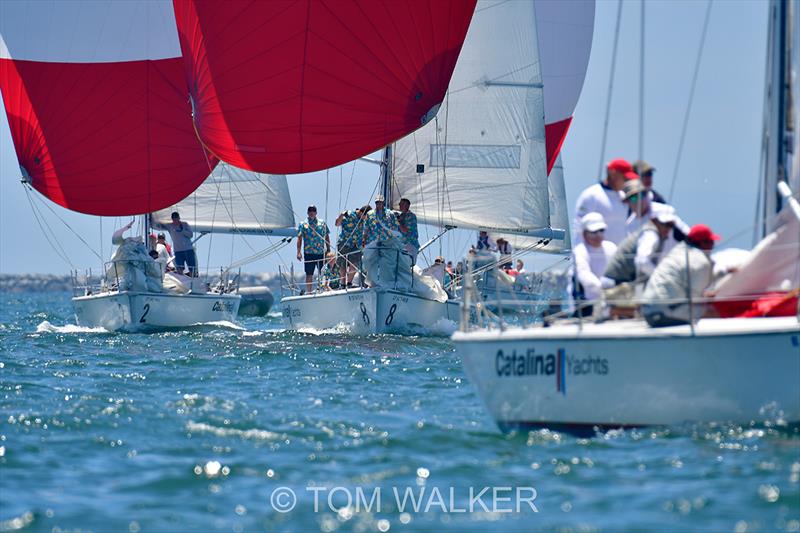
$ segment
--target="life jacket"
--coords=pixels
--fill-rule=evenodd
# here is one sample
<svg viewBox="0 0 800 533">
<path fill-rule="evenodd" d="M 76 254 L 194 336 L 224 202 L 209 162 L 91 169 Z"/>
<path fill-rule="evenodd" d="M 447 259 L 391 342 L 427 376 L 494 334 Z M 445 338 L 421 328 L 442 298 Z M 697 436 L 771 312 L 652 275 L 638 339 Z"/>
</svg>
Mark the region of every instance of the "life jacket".
<svg viewBox="0 0 800 533">
<path fill-rule="evenodd" d="M 637 281 L 637 276 L 635 261 L 639 238 L 644 231 L 654 231 L 658 237 L 658 243 L 651 255 L 651 260 L 656 263 L 665 243 L 652 221 L 648 221 L 645 225 L 633 233 L 627 236 L 619 245 L 615 254 L 611 259 L 605 270 L 604 275 L 609 278 L 613 279 L 617 284 L 627 282 Z M 638 281 L 645 281 L 645 277 L 643 279 Z"/>
</svg>

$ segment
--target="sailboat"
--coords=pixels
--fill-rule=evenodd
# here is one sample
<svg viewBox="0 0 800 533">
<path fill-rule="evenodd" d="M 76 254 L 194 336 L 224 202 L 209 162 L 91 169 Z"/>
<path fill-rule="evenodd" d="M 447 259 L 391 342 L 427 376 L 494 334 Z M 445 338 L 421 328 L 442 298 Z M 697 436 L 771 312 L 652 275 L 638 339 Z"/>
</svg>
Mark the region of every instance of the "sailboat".
<svg viewBox="0 0 800 533">
<path fill-rule="evenodd" d="M 704 422 L 795 424 L 800 422 L 800 311 L 796 303 L 800 287 L 800 205 L 795 197 L 800 189 L 800 153 L 797 133 L 800 124 L 796 106 L 800 89 L 795 77 L 800 61 L 796 46 L 800 16 L 793 3 L 776 1 L 770 3 L 770 31 L 763 169 L 759 227 L 763 237 L 738 272 L 730 274 L 717 285 L 713 305 L 733 318 L 698 318 L 688 325 L 652 328 L 639 319 L 594 323 L 574 322 L 554 323 L 547 327 L 470 328 L 466 322 L 453 338 L 465 369 L 501 430 L 546 428 L 581 433 L 614 428 Z"/>
<path fill-rule="evenodd" d="M 593 30 L 594 5 L 592 1 L 561 2 L 539 1 L 506 3 L 480 2 L 453 76 L 448 96 L 436 121 L 397 142 L 393 198 L 409 197 L 421 220 L 447 231 L 454 228 L 488 232 L 492 237 L 507 239 L 518 253 L 566 253 L 570 248 L 563 170 L 559 154 L 568 130 L 586 73 Z M 490 256 L 482 259 L 483 266 L 472 273 L 487 308 L 515 308 L 520 300 L 539 299 L 534 272 L 518 277 L 519 283 L 498 271 L 496 260 Z"/>
<path fill-rule="evenodd" d="M 151 226 L 166 226 L 171 222 L 171 212 L 179 212 L 183 220 L 190 224 L 197 236 L 195 242 L 206 235 L 225 234 L 260 237 L 270 240 L 277 238 L 271 245 L 244 258 L 239 259 L 227 267 L 228 272 L 234 272 L 238 268 L 275 252 L 290 241 L 296 234 L 295 219 L 286 175 L 266 174 L 240 169 L 226 163 L 220 163 L 206 180 L 190 196 L 171 206 L 150 215 Z M 244 287 L 237 283 L 237 291 L 241 298 L 238 314 L 242 316 L 263 316 L 268 313 L 274 301 L 274 297 L 267 286 Z"/>
<path fill-rule="evenodd" d="M 0 3 L 0 87 L 24 184 L 65 208 L 90 215 L 117 216 L 150 214 L 183 200 L 209 176 L 220 159 L 246 171 L 285 174 L 306 172 L 330 167 L 366 155 L 432 120 L 439 108 L 474 9 L 474 1 L 440 0 L 325 2 L 208 2 L 151 0 L 101 3 L 73 0 L 50 3 L 17 0 Z M 212 295 L 192 280 L 188 293 L 164 295 L 160 291 L 130 290 L 114 279 L 74 299 L 79 323 L 119 329 L 159 326 L 179 327 L 209 320 L 228 320 L 235 317 L 239 299 L 224 282 Z"/>
<path fill-rule="evenodd" d="M 445 97 L 436 119 L 384 150 L 382 192 L 391 206 L 398 209 L 400 198 L 408 198 L 419 222 L 440 227 L 442 232 L 456 228 L 508 233 L 533 239 L 530 249 L 563 251 L 566 235 L 565 196 L 560 168 L 548 182 L 548 173 L 555 166 L 585 75 L 593 25 L 594 2 L 505 2 L 479 1 Z M 330 328 L 342 324 L 364 333 L 402 332 L 429 329 L 442 319 L 459 320 L 456 300 L 439 301 L 419 295 L 412 290 L 370 288 L 282 298 L 282 309 L 287 327 Z M 547 83 L 553 88 L 549 101 L 544 94 Z M 550 212 L 551 202 L 558 210 Z"/>
</svg>

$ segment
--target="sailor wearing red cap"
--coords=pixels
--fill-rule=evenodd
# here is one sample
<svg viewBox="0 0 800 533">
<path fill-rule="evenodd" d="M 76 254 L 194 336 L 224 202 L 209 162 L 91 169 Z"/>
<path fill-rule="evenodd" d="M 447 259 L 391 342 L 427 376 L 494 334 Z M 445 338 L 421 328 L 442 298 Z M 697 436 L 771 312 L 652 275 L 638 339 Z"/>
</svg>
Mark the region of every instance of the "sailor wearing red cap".
<svg viewBox="0 0 800 533">
<path fill-rule="evenodd" d="M 691 319 L 697 320 L 703 316 L 706 305 L 694 303 L 691 310 L 688 302 L 689 298 L 701 299 L 713 281 L 713 264 L 709 256 L 716 241 L 720 239 L 709 227 L 699 223 L 691 228 L 684 241 L 675 246 L 669 254 L 661 260 L 650 278 L 644 291 L 642 311 L 647 322 L 654 327 L 688 324 Z"/>
<path fill-rule="evenodd" d="M 623 203 L 621 193 L 626 180 L 639 178 L 632 170 L 632 166 L 627 160 L 619 158 L 611 161 L 607 164 L 607 174 L 605 179 L 585 189 L 578 197 L 575 210 L 575 229 L 574 233 L 576 242 L 582 242 L 582 232 L 581 221 L 582 217 L 591 212 L 596 212 L 602 215 L 607 225 L 605 239 L 618 244 L 626 237 L 626 221 L 628 217 L 628 207 Z"/>
</svg>

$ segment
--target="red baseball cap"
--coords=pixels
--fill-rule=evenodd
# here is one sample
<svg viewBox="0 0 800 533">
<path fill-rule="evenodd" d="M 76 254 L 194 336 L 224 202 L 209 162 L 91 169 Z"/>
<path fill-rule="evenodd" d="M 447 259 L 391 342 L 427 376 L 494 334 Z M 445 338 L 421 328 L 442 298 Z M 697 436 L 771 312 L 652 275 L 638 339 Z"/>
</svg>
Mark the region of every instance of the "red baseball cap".
<svg viewBox="0 0 800 533">
<path fill-rule="evenodd" d="M 610 161 L 607 165 L 607 169 L 616 171 L 621 172 L 624 174 L 633 173 L 632 165 L 626 160 L 622 158 L 618 158 Z M 639 176 L 634 173 L 635 177 Z"/>
<path fill-rule="evenodd" d="M 639 175 L 637 173 L 633 172 L 626 172 L 624 175 L 626 181 L 631 180 L 639 179 Z"/>
<path fill-rule="evenodd" d="M 722 238 L 718 235 L 713 233 L 709 226 L 702 224 L 699 224 L 692 226 L 687 236 L 687 240 L 694 242 L 713 241 L 717 241 Z"/>
</svg>

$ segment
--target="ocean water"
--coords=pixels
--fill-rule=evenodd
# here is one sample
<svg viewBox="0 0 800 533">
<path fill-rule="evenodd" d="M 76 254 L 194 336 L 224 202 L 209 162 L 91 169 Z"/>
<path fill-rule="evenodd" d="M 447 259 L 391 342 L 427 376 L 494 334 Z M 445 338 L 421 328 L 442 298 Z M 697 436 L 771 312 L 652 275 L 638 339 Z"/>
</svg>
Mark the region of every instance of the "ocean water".
<svg viewBox="0 0 800 533">
<path fill-rule="evenodd" d="M 485 531 L 582 531 L 627 530 L 800 531 L 800 436 L 771 429 L 730 426 L 696 426 L 612 432 L 585 439 L 545 431 L 504 435 L 496 429 L 464 373 L 448 338 L 378 336 L 355 339 L 339 333 L 283 332 L 279 317 L 247 319 L 236 325 L 218 324 L 189 331 L 148 334 L 114 334 L 75 327 L 68 294 L 0 294 L 0 530 L 57 531 Z"/>
</svg>

